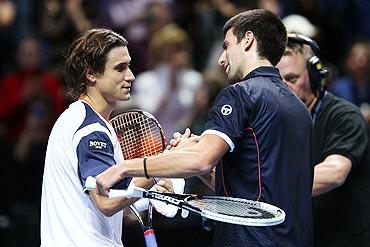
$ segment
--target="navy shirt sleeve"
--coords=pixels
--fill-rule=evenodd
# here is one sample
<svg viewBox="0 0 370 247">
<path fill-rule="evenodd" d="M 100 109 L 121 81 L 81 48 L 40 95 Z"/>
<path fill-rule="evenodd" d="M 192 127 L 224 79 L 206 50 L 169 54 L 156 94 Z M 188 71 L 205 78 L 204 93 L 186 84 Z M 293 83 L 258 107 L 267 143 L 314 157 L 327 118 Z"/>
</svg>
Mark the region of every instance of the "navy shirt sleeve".
<svg viewBox="0 0 370 247">
<path fill-rule="evenodd" d="M 106 133 L 97 131 L 81 138 L 81 139 L 77 147 L 78 167 L 78 173 L 80 181 L 84 188 L 87 177 L 90 176 L 95 177 L 102 172 L 116 163 L 114 156 L 114 148 L 109 138 Z M 115 185 L 113 188 L 118 189 L 126 189 L 131 181 L 131 178 L 128 178 Z"/>
<path fill-rule="evenodd" d="M 205 125 L 204 130 L 216 130 L 221 132 L 227 135 L 232 141 L 234 143 L 242 137 L 244 128 L 248 126 L 251 101 L 249 96 L 244 90 L 240 90 L 242 86 L 236 85 L 227 87 L 220 92 L 215 100 L 214 106 L 211 109 L 209 113 L 208 121 Z"/>
</svg>

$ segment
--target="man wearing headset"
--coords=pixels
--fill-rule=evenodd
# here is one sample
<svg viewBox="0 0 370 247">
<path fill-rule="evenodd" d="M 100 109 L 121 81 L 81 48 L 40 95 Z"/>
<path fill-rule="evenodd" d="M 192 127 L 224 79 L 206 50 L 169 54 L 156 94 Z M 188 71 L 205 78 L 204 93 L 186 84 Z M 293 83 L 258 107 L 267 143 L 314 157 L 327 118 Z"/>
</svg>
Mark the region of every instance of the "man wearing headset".
<svg viewBox="0 0 370 247">
<path fill-rule="evenodd" d="M 313 190 L 312 189 L 313 205 L 315 246 L 364 246 L 370 243 L 370 209 L 369 205 L 370 197 L 370 148 L 369 129 L 358 108 L 352 104 L 329 93 L 322 83 L 327 75 L 327 71 L 322 66 L 318 57 L 319 49 L 316 42 L 305 36 L 291 33 L 288 37 L 288 45 L 280 61 L 277 65 L 284 80 L 288 85 L 305 104 L 311 112 L 314 125 L 315 162 Z"/>
</svg>

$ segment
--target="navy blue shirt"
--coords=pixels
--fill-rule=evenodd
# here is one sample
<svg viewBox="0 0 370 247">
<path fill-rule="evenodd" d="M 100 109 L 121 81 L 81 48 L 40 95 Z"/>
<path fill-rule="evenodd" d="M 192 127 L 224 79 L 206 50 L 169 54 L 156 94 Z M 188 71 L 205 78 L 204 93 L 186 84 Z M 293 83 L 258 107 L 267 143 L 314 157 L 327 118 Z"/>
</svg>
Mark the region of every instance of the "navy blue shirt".
<svg viewBox="0 0 370 247">
<path fill-rule="evenodd" d="M 275 205 L 283 209 L 286 214 L 286 220 L 280 225 L 269 227 L 245 227 L 231 224 L 217 223 L 215 233 L 214 246 L 285 246 L 312 246 L 313 238 L 311 194 L 313 179 L 313 129 L 311 116 L 304 104 L 291 92 L 281 78 L 278 69 L 273 67 L 260 67 L 249 73 L 242 81 L 227 87 L 220 92 L 216 99 L 213 107 L 210 111 L 208 121 L 205 126 L 205 130 L 218 134 L 229 143 L 231 150 L 223 156 L 222 161 L 216 168 L 216 194 L 225 195 L 253 200 L 258 200 Z"/>
</svg>

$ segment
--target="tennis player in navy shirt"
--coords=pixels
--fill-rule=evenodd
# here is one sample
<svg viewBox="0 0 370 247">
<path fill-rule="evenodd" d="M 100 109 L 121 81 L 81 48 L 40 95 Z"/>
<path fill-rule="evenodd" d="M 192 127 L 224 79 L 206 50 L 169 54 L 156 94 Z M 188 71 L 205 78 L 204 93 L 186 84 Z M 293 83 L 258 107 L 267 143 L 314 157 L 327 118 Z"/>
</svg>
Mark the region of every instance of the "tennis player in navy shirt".
<svg viewBox="0 0 370 247">
<path fill-rule="evenodd" d="M 213 187 L 218 195 L 229 196 L 261 201 L 278 206 L 286 212 L 286 220 L 281 224 L 269 227 L 249 227 L 217 222 L 214 237 L 214 246 L 226 247 L 253 246 L 277 246 L 292 247 L 312 246 L 313 239 L 311 194 L 313 177 L 313 163 L 312 158 L 313 130 L 311 117 L 306 107 L 288 88 L 279 75 L 279 70 L 274 67 L 279 61 L 285 49 L 287 36 L 285 28 L 280 19 L 274 14 L 266 10 L 257 9 L 244 12 L 235 16 L 226 22 L 224 29 L 224 50 L 219 59 L 219 63 L 224 69 L 231 81 L 238 81 L 220 92 L 215 101 L 201 137 L 190 137 L 190 132 L 186 131 L 182 137 L 173 140 L 172 145 L 178 145 L 165 154 L 149 157 L 144 163 L 142 159 L 124 161 L 97 176 L 97 193 L 105 196 L 114 184 L 129 176 L 183 177 L 198 176 Z M 216 174 L 212 177 L 212 172 L 216 166 Z"/>
</svg>

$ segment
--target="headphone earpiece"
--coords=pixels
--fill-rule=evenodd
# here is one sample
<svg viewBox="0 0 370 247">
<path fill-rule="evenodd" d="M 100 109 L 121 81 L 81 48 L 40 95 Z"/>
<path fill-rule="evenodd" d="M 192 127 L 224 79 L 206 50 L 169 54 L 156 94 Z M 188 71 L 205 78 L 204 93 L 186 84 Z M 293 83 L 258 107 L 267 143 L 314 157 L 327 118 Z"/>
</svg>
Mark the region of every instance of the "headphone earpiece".
<svg viewBox="0 0 370 247">
<path fill-rule="evenodd" d="M 322 90 L 324 85 L 323 84 L 323 79 L 324 79 L 328 76 L 329 72 L 323 67 L 321 62 L 319 58 L 320 49 L 316 42 L 310 38 L 306 36 L 294 33 L 288 33 L 288 41 L 289 41 L 300 44 L 305 44 L 309 46 L 315 55 L 310 58 L 307 62 L 307 66 L 310 82 L 310 86 L 312 91 L 315 92 L 317 91 L 321 93 Z"/>
</svg>

